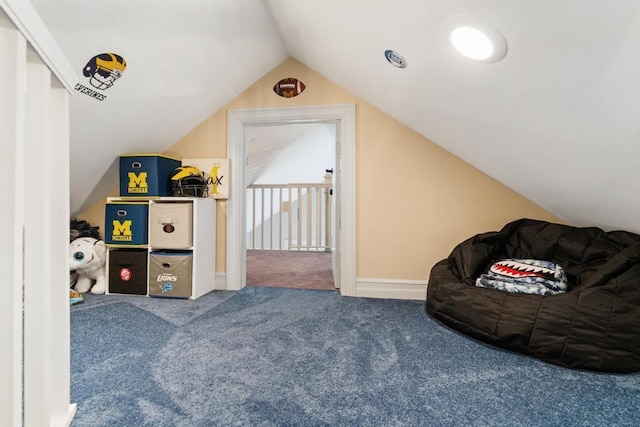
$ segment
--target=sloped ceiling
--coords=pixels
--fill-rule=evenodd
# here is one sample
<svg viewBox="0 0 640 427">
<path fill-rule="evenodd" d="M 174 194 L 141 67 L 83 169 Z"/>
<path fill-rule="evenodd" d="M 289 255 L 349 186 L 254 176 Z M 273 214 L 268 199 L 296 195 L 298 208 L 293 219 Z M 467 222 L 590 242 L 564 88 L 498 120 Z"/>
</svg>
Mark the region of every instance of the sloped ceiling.
<svg viewBox="0 0 640 427">
<path fill-rule="evenodd" d="M 95 54 L 112 51 L 130 59 L 125 75 L 108 90 L 109 99 L 101 102 L 84 95 L 72 98 L 72 213 L 85 205 L 119 153 L 162 151 L 289 56 L 308 66 L 571 224 L 640 231 L 640 199 L 636 195 L 640 180 L 640 101 L 640 54 L 640 3 L 635 0 L 483 0 L 348 0 L 186 0 L 115 0 L 105 4 L 75 0 L 32 0 L 72 64 L 81 67 Z M 468 16 L 499 28 L 507 39 L 508 53 L 502 61 L 492 64 L 473 62 L 455 53 L 444 34 L 450 18 Z M 409 65 L 403 69 L 392 67 L 383 56 L 388 48 L 400 53 Z"/>
<path fill-rule="evenodd" d="M 270 165 L 274 162 L 278 155 L 297 142 L 312 144 L 317 141 L 330 141 L 335 148 L 335 125 L 331 124 L 314 123 L 312 124 L 292 124 L 272 126 L 251 126 L 246 131 L 247 150 L 246 179 L 247 185 L 253 184 Z M 333 163 L 327 163 L 317 170 L 317 181 L 312 182 L 320 182 L 327 168 L 333 168 Z M 296 164 L 306 167 L 305 162 L 296 161 Z M 297 179 L 285 183 L 304 182 Z M 269 184 L 279 184 L 282 182 L 272 182 Z"/>
<path fill-rule="evenodd" d="M 72 65 L 76 67 L 81 85 L 93 89 L 82 73 L 84 65 L 95 55 L 112 51 L 126 60 L 126 69 L 112 87 L 99 92 L 107 97 L 102 101 L 78 92 L 71 100 L 71 213 L 81 212 L 106 195 L 117 181 L 118 167 L 116 160 L 120 154 L 162 152 L 288 57 L 285 47 L 264 3 L 260 0 L 134 0 L 112 0 L 107 3 L 77 0 L 32 0 L 33 4 Z"/>
</svg>

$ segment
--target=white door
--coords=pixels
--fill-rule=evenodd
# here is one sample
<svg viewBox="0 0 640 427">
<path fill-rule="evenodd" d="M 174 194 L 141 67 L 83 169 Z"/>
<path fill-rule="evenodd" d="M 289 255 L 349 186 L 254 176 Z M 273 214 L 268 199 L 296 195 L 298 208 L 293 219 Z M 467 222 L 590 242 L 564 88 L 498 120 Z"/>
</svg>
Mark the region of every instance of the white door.
<svg viewBox="0 0 640 427">
<path fill-rule="evenodd" d="M 332 232 L 333 236 L 332 241 L 333 245 L 332 252 L 332 270 L 334 281 L 335 288 L 340 288 L 340 278 L 341 242 L 340 233 L 341 229 L 340 192 L 340 175 L 342 166 L 340 145 L 341 147 L 340 134 L 340 122 L 338 122 L 335 128 L 335 154 L 332 187 L 332 220 L 333 228 Z"/>
</svg>

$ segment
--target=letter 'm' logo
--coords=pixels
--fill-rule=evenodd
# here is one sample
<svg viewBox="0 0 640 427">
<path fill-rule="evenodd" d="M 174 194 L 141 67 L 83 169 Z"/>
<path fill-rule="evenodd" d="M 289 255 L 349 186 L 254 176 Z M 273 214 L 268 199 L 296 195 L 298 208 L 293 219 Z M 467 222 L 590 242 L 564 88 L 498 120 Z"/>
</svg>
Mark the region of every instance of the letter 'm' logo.
<svg viewBox="0 0 640 427">
<path fill-rule="evenodd" d="M 118 220 L 112 220 L 113 227 L 112 238 L 113 241 L 132 241 L 132 233 L 131 228 L 132 224 L 132 220 L 126 220 L 122 222 Z"/>
<path fill-rule="evenodd" d="M 222 177 L 218 177 L 217 175 L 218 175 L 219 166 L 214 166 L 211 171 L 210 174 L 210 179 L 212 186 L 212 194 L 219 194 L 218 190 L 218 186 L 221 185 L 221 181 Z"/>
<path fill-rule="evenodd" d="M 147 172 L 140 172 L 138 175 L 134 172 L 128 172 L 129 183 L 128 186 L 128 193 L 148 193 Z"/>
</svg>

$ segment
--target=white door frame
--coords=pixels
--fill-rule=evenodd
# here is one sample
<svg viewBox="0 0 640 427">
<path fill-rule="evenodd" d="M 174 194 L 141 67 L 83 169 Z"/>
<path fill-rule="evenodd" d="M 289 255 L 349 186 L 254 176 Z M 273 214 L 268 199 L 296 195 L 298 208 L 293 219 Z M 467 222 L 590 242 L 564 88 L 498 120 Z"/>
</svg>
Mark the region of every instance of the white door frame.
<svg viewBox="0 0 640 427">
<path fill-rule="evenodd" d="M 340 254 L 340 291 L 343 296 L 356 296 L 356 203 L 355 108 L 355 104 L 330 105 L 274 108 L 240 109 L 228 110 L 228 157 L 230 161 L 230 195 L 227 205 L 226 290 L 238 290 L 246 287 L 246 200 L 245 193 L 246 189 L 245 170 L 247 154 L 246 143 L 246 126 L 306 123 L 329 121 L 336 121 L 340 122 L 341 164 L 334 167 L 341 169 L 339 202 L 341 207 Z"/>
</svg>

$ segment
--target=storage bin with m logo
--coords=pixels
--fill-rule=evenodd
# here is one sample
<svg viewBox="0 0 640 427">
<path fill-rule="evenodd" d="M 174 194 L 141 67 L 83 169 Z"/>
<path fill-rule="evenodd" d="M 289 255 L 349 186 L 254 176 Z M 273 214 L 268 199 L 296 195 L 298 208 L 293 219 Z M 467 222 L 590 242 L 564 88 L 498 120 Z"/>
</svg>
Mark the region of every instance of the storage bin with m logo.
<svg viewBox="0 0 640 427">
<path fill-rule="evenodd" d="M 119 173 L 120 197 L 152 197 L 173 196 L 170 178 L 174 170 L 182 165 L 179 160 L 156 154 L 130 154 L 120 156 L 119 163 Z"/>
<path fill-rule="evenodd" d="M 105 234 L 104 239 L 106 244 L 112 246 L 145 246 L 148 242 L 148 202 L 128 202 L 108 201 L 106 205 L 105 218 Z"/>
</svg>

